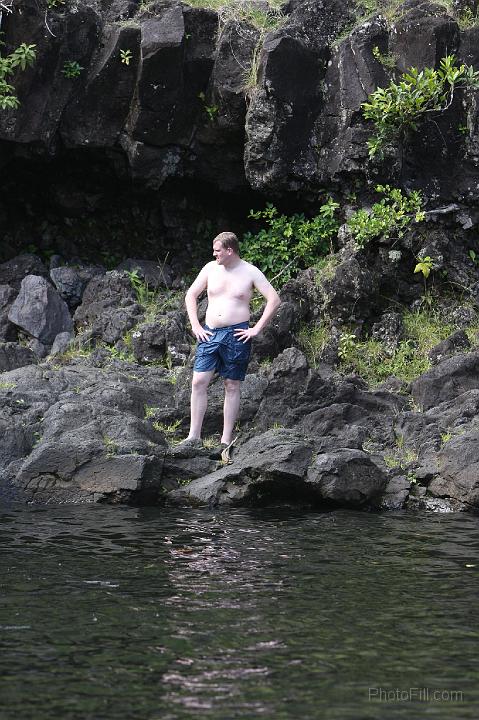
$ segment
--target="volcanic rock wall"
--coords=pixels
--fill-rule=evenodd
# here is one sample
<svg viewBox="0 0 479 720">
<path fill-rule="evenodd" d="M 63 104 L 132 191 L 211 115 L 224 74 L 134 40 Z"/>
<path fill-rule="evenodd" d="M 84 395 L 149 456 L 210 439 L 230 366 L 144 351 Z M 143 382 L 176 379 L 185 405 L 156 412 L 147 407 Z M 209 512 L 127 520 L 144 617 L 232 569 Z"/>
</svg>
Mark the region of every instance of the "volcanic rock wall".
<svg viewBox="0 0 479 720">
<path fill-rule="evenodd" d="M 339 196 L 366 193 L 373 183 L 385 179 L 407 188 L 420 187 L 433 204 L 453 202 L 475 206 L 478 194 L 479 129 L 477 115 L 477 94 L 457 95 L 448 111 L 431 119 L 409 145 L 381 162 L 369 160 L 366 142 L 372 132 L 360 109 L 370 92 L 410 66 L 436 66 L 444 54 L 455 54 L 460 60 L 479 68 L 479 27 L 461 29 L 444 5 L 410 0 L 387 17 L 379 12 L 360 22 L 356 4 L 345 0 L 292 0 L 283 8 L 284 22 L 266 35 L 244 19 L 172 0 L 141 2 L 133 0 L 69 0 L 50 9 L 45 0 L 20 0 L 1 18 L 7 53 L 23 42 L 37 45 L 34 65 L 12 78 L 21 106 L 0 112 L 0 160 L 2 171 L 0 226 L 3 259 L 29 247 L 62 251 L 65 256 L 122 255 L 140 254 L 156 257 L 174 249 L 188 258 L 218 230 L 228 226 L 241 230 L 249 208 L 271 198 L 280 206 L 313 210 L 326 190 Z M 81 68 L 77 76 L 67 77 L 64 68 L 74 62 Z M 396 69 L 387 68 L 380 58 L 393 57 Z M 257 8 L 267 11 L 267 4 L 258 1 Z"/>
</svg>

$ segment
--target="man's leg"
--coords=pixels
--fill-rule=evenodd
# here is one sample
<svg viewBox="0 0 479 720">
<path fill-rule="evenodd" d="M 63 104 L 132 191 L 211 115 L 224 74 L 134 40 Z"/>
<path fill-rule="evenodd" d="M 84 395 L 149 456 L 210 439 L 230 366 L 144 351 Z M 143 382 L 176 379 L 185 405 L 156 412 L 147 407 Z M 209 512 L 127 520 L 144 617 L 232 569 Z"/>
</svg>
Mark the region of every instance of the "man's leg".
<svg viewBox="0 0 479 720">
<path fill-rule="evenodd" d="M 223 432 L 221 442 L 227 444 L 231 443 L 233 436 L 233 432 L 235 424 L 239 411 L 240 404 L 241 384 L 240 380 L 225 379 L 224 382 L 225 387 L 224 410 L 224 421 Z"/>
<path fill-rule="evenodd" d="M 215 370 L 201 372 L 193 371 L 191 395 L 191 405 L 190 428 L 188 439 L 199 439 L 201 436 L 201 431 L 204 417 L 207 407 L 207 392 L 208 386 L 215 372 Z"/>
</svg>

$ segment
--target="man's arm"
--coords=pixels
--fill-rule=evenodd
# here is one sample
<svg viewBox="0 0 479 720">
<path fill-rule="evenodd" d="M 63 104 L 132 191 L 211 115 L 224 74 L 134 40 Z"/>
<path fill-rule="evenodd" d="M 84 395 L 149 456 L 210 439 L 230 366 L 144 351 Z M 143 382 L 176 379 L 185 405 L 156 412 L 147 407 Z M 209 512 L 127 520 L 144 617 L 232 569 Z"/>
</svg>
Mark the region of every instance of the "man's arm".
<svg viewBox="0 0 479 720">
<path fill-rule="evenodd" d="M 266 300 L 266 305 L 262 314 L 259 320 L 253 327 L 244 329 L 238 329 L 234 331 L 234 335 L 239 339 L 245 342 L 258 335 L 274 315 L 281 302 L 279 295 L 264 275 L 258 268 L 254 267 L 253 286 Z"/>
<path fill-rule="evenodd" d="M 212 334 L 211 332 L 204 329 L 198 321 L 197 308 L 197 300 L 200 294 L 207 288 L 208 278 L 209 264 L 204 266 L 197 277 L 187 291 L 185 298 L 185 305 L 192 329 L 194 335 L 198 341 L 207 341 Z"/>
</svg>

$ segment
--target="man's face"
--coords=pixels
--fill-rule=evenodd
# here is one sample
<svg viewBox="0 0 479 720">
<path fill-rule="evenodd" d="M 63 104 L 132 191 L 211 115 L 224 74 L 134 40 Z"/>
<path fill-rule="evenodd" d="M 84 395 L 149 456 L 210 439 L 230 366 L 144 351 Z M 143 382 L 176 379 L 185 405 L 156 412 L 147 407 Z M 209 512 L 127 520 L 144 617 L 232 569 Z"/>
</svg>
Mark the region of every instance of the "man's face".
<svg viewBox="0 0 479 720">
<path fill-rule="evenodd" d="M 216 260 L 217 264 L 224 265 L 231 255 L 232 251 L 231 248 L 225 249 L 220 241 L 215 241 L 213 244 L 213 255 Z"/>
</svg>

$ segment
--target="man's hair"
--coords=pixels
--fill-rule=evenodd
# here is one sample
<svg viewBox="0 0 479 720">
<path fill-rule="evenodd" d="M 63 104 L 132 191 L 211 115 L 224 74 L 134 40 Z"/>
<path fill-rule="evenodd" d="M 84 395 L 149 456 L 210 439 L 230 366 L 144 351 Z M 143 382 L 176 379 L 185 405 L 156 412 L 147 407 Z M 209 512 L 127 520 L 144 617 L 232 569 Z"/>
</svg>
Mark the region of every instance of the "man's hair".
<svg viewBox="0 0 479 720">
<path fill-rule="evenodd" d="M 222 232 L 214 238 L 213 243 L 220 241 L 224 249 L 227 249 L 231 248 L 235 253 L 239 255 L 239 242 L 237 237 L 234 233 L 230 232 Z"/>
</svg>

